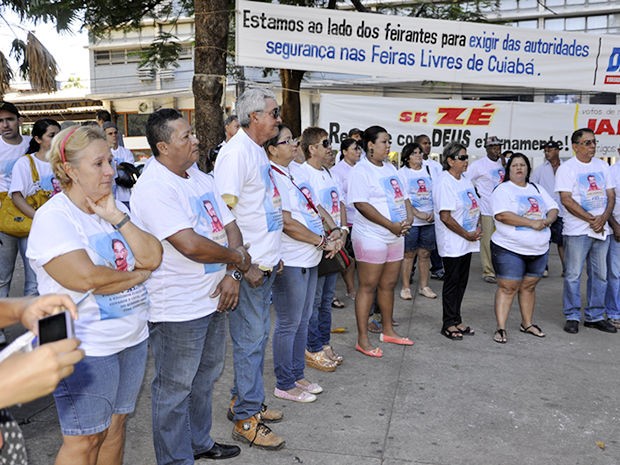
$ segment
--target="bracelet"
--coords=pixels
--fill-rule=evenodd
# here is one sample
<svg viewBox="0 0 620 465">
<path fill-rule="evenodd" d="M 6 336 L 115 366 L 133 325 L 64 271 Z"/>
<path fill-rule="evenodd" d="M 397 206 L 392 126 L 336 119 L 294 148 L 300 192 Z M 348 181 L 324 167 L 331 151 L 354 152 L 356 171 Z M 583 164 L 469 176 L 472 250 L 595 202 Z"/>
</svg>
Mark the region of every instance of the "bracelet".
<svg viewBox="0 0 620 465">
<path fill-rule="evenodd" d="M 343 226 L 339 228 L 344 231 L 348 234 L 350 234 L 350 230 L 348 226 Z"/>
<path fill-rule="evenodd" d="M 321 235 L 319 244 L 315 245 L 316 249 L 323 250 L 325 249 L 326 241 L 326 239 L 324 235 Z"/>
<path fill-rule="evenodd" d="M 132 219 L 130 217 L 129 215 L 125 213 L 123 219 L 118 223 L 116 225 L 112 225 L 115 230 L 119 230 L 121 228 Z"/>
</svg>

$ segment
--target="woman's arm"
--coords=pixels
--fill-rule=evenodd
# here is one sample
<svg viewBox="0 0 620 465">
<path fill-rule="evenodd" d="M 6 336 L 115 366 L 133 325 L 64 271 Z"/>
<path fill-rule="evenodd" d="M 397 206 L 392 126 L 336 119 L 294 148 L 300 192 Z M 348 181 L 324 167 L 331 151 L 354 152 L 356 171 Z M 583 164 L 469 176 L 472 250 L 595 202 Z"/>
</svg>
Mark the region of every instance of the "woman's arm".
<svg viewBox="0 0 620 465">
<path fill-rule="evenodd" d="M 482 234 L 479 224 L 475 231 L 471 232 L 464 229 L 452 216 L 450 210 L 441 210 L 440 213 L 440 220 L 445 224 L 448 229 L 469 241 L 475 241 L 479 240 Z"/>
<path fill-rule="evenodd" d="M 292 218 L 291 212 L 287 211 L 283 211 L 283 232 L 293 239 L 316 246 L 321 242 L 321 236 L 311 231 L 300 222 Z"/>
<path fill-rule="evenodd" d="M 28 217 L 32 219 L 35 213 L 35 209 L 27 203 L 24 197 L 21 192 L 16 191 L 11 193 L 11 197 L 14 204 L 21 212 Z"/>
<path fill-rule="evenodd" d="M 381 214 L 378 210 L 369 203 L 365 202 L 354 202 L 355 208 L 366 218 L 370 221 L 374 223 L 384 227 L 394 234 L 398 236 L 402 233 L 402 227 L 401 223 L 393 222 L 388 219 Z"/>
<path fill-rule="evenodd" d="M 81 249 L 72 251 L 54 258 L 42 266 L 48 274 L 62 286 L 67 289 L 78 292 L 85 292 L 90 289 L 94 289 L 94 294 L 114 294 L 128 289 L 145 281 L 151 274 L 150 270 L 138 269 L 131 271 L 118 271 L 106 266 L 95 265 L 87 254 L 85 250 Z"/>
</svg>

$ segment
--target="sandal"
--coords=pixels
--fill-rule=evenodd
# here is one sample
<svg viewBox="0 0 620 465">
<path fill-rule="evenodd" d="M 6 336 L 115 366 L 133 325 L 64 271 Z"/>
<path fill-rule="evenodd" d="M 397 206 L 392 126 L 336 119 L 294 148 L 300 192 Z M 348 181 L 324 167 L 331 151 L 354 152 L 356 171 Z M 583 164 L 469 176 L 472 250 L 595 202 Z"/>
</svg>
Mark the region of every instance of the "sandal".
<svg viewBox="0 0 620 465">
<path fill-rule="evenodd" d="M 340 309 L 345 308 L 345 304 L 341 302 L 338 298 L 334 298 L 331 305 L 334 308 Z"/>
<path fill-rule="evenodd" d="M 544 332 L 542 332 L 541 328 L 535 324 L 531 324 L 525 328 L 521 323 L 520 328 L 520 332 L 530 334 L 536 337 L 542 338 L 546 336 Z M 537 332 L 532 331 L 531 329 L 533 329 L 537 331 Z"/>
<path fill-rule="evenodd" d="M 464 328 L 459 328 L 457 325 L 457 329 L 462 335 L 467 336 L 472 336 L 475 334 L 475 330 L 469 326 L 468 326 Z"/>
<path fill-rule="evenodd" d="M 494 334 L 493 338 L 494 342 L 500 343 L 501 344 L 505 344 L 507 341 L 506 333 L 505 329 L 497 329 Z"/>
<path fill-rule="evenodd" d="M 447 329 L 442 329 L 441 334 L 445 336 L 447 338 L 451 340 L 462 340 L 463 336 L 461 332 L 457 330 L 455 331 L 450 331 L 450 330 L 446 328 Z"/>
</svg>

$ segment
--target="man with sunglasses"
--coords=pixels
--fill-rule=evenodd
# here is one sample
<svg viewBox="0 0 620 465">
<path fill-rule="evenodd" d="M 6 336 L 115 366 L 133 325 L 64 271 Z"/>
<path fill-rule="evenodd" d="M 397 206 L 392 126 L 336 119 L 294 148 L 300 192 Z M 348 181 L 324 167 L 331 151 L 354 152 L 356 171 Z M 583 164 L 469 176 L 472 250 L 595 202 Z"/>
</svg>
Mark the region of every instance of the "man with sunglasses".
<svg viewBox="0 0 620 465">
<path fill-rule="evenodd" d="M 467 176 L 472 182 L 476 188 L 480 201 L 480 207 L 482 231 L 482 237 L 480 243 L 480 255 L 482 266 L 482 276 L 484 281 L 488 283 L 496 283 L 495 272 L 491 260 L 490 244 L 491 236 L 495 229 L 491 204 L 491 194 L 503 178 L 504 171 L 506 162 L 501 153 L 502 141 L 495 136 L 488 136 L 485 141 L 486 156 L 471 163 L 467 171 Z"/>
<path fill-rule="evenodd" d="M 575 156 L 562 164 L 558 169 L 556 174 L 555 191 L 559 193 L 562 204 L 565 208 L 564 223 L 565 271 L 563 295 L 563 309 L 566 320 L 564 331 L 573 334 L 578 333 L 581 316 L 581 299 L 580 286 L 583 263 L 586 262 L 589 276 L 587 301 L 584 313 L 585 318 L 584 326 L 594 328 L 604 332 L 617 333 L 616 327 L 605 318 L 605 295 L 607 284 L 607 255 L 609 247 L 611 231 L 608 222 L 615 203 L 614 183 L 608 165 L 596 157 L 596 141 L 594 131 L 585 127 L 574 132 L 571 137 L 572 146 Z M 593 184 L 598 188 L 593 190 Z"/>
<path fill-rule="evenodd" d="M 282 420 L 282 412 L 267 408 L 264 404 L 265 397 L 263 379 L 264 356 L 270 330 L 270 301 L 272 285 L 277 271 L 281 268 L 280 249 L 283 222 L 281 198 L 270 173 L 271 167 L 263 144 L 278 134 L 278 127 L 281 123 L 280 112 L 275 95 L 269 90 L 258 88 L 248 90 L 237 98 L 236 110 L 241 128 L 221 149 L 214 170 L 214 178 L 219 192 L 235 217 L 242 234 L 244 243 L 249 244 L 252 266 L 241 278 L 238 304 L 235 311 L 229 314 L 229 326 L 233 347 L 234 383 L 228 416 L 235 424 L 232 434 L 234 439 L 263 449 L 276 450 L 284 446 L 284 439 L 276 435 L 262 422 Z"/>
</svg>

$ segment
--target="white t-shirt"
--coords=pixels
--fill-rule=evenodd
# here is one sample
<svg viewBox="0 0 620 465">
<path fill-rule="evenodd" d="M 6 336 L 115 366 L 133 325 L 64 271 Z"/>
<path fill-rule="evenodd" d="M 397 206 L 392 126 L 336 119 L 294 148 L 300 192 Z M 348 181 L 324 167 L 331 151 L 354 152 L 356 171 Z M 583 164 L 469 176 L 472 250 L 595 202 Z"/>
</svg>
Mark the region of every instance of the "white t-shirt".
<svg viewBox="0 0 620 465">
<path fill-rule="evenodd" d="M 114 269 L 132 271 L 135 266 L 135 259 L 128 244 L 120 232 L 115 230 L 110 224 L 96 215 L 89 215 L 81 210 L 63 193 L 59 193 L 40 208 L 34 218 L 28 241 L 27 256 L 36 275 L 40 294 L 57 293 L 66 293 L 76 302 L 82 294 L 65 288 L 48 274 L 43 266 L 58 256 L 77 250 L 84 250 L 95 265 L 108 267 Z M 90 356 L 105 356 L 117 353 L 128 347 L 134 346 L 148 337 L 147 318 L 149 300 L 146 285 L 140 284 L 117 294 L 91 296 L 79 307 L 79 319 L 74 322 L 76 335 L 81 341 L 81 348 Z M 117 241 L 121 241 L 126 257 L 115 255 Z M 127 212 L 126 206 L 117 201 L 118 208 L 122 211 Z"/>
<path fill-rule="evenodd" d="M 404 186 L 411 203 L 414 208 L 419 211 L 425 213 L 433 213 L 433 198 L 432 194 L 433 184 L 433 176 L 432 178 L 430 167 L 423 166 L 418 171 L 408 167 L 402 167 L 398 172 L 400 178 Z M 413 226 L 422 226 L 432 224 L 414 216 Z"/>
<path fill-rule="evenodd" d="M 33 194 L 40 190 L 44 190 L 50 192 L 50 197 L 60 191 L 60 184 L 56 182 L 56 192 L 52 182 L 53 174 L 50 163 L 46 161 L 38 159 L 33 153 L 32 158 L 39 176 L 39 180 L 36 184 L 32 178 L 30 163 L 28 157 L 24 156 L 17 160 L 14 166 L 9 190 L 9 194 L 16 192 L 20 192 L 24 198 Z"/>
<path fill-rule="evenodd" d="M 534 220 L 545 220 L 550 209 L 558 209 L 558 205 L 542 186 L 538 185 L 538 190 L 530 182 L 523 188 L 509 181 L 501 184 L 493 191 L 492 198 L 493 215 L 504 212 L 512 212 L 519 216 Z M 491 238 L 494 243 L 506 249 L 519 254 L 532 256 L 544 254 L 549 248 L 549 242 L 551 233 L 548 227 L 540 231 L 524 226 L 511 226 L 494 219 L 496 229 Z"/>
<path fill-rule="evenodd" d="M 362 159 L 356 164 L 351 173 L 348 184 L 348 203 L 361 202 L 370 203 L 380 214 L 394 222 L 406 221 L 407 215 L 405 203 L 406 193 L 397 171 L 391 163 L 385 163 L 380 167 L 373 164 L 366 159 Z M 360 237 L 370 237 L 388 244 L 398 241 L 400 238 L 382 226 L 370 221 L 359 212 L 355 218 L 354 227 Z"/>
<path fill-rule="evenodd" d="M 429 168 L 431 177 L 435 178 L 439 178 L 443 170 L 443 168 L 441 164 L 433 159 L 429 158 L 424 160 L 423 159 L 422 165 Z"/>
<path fill-rule="evenodd" d="M 173 173 L 155 158 L 148 165 L 134 187 L 130 203 L 132 212 L 141 222 L 146 230 L 162 242 L 163 250 L 162 264 L 152 274 L 146 284 L 152 301 L 148 321 L 187 321 L 197 319 L 213 313 L 217 307 L 220 298 L 210 298 L 217 285 L 225 276 L 226 265 L 221 263 L 198 263 L 186 257 L 168 242 L 167 238 L 184 229 L 189 229 L 223 246 L 229 246 L 225 226 L 235 220 L 218 193 L 213 178 L 200 171 L 195 165 L 187 170 L 188 178 L 183 178 Z"/>
<path fill-rule="evenodd" d="M 31 138 L 30 136 L 22 136 L 22 142 L 17 145 L 13 145 L 7 144 L 0 136 L 0 192 L 9 192 L 11 178 L 13 167 L 17 160 L 27 152 Z"/>
<path fill-rule="evenodd" d="M 576 157 L 572 157 L 558 168 L 556 175 L 555 192 L 570 192 L 573 199 L 586 211 L 595 216 L 603 213 L 607 205 L 607 195 L 606 190 L 616 188 L 610 176 L 609 166 L 600 159 L 594 158 L 588 163 L 581 163 Z M 564 218 L 563 235 L 573 236 L 595 234 L 587 222 L 576 217 L 566 210 Z M 604 239 L 611 231 L 606 223 L 604 235 L 596 235 Z"/>
<path fill-rule="evenodd" d="M 435 185 L 436 187 L 434 191 L 435 229 L 439 255 L 443 257 L 459 257 L 472 252 L 478 252 L 480 247 L 479 241 L 469 241 L 452 231 L 440 220 L 440 211 L 449 211 L 453 219 L 468 232 L 475 231 L 479 222 L 480 212 L 480 199 L 476 194 L 473 184 L 464 173 L 458 181 L 448 171 L 444 171 Z"/>
<path fill-rule="evenodd" d="M 282 197 L 282 206 L 283 210 L 290 212 L 293 219 L 299 222 L 313 232 L 319 235 L 324 234 L 321 218 L 308 204 L 307 200 L 302 191 L 307 192 L 313 200 L 318 198 L 315 190 L 309 181 L 303 177 L 300 170 L 296 170 L 297 175 L 291 183 L 289 168 L 272 164 L 276 183 Z M 322 252 L 313 245 L 308 243 L 296 240 L 284 233 L 282 237 L 281 254 L 285 266 L 304 267 L 310 268 L 316 266 L 321 260 Z"/>
<path fill-rule="evenodd" d="M 349 204 L 347 199 L 348 195 L 348 180 L 353 166 L 350 165 L 343 159 L 334 166 L 330 171 L 333 176 L 336 179 L 341 197 L 341 200 L 346 206 L 347 221 L 348 225 L 352 225 L 357 211 L 351 204 Z"/>
<path fill-rule="evenodd" d="M 238 201 L 232 212 L 242 233 L 244 243 L 250 243 L 249 253 L 253 263 L 270 268 L 276 266 L 280 259 L 280 251 L 282 228 L 282 202 L 280 194 L 274 182 L 270 163 L 263 148 L 257 144 L 246 134 L 242 127 L 220 151 L 214 169 L 214 176 L 218 191 L 223 195 L 231 195 L 237 197 Z"/>
<path fill-rule="evenodd" d="M 299 167 L 295 172 L 294 176 L 300 176 L 307 180 L 314 188 L 315 196 L 312 198 L 315 205 L 320 204 L 330 215 L 335 224 L 339 227 L 341 226 L 341 216 L 340 205 L 341 199 L 339 190 L 336 179 L 325 169 L 317 170 L 306 162 Z"/>
<path fill-rule="evenodd" d="M 540 186 L 542 186 L 558 205 L 559 213 L 560 218 L 564 216 L 564 209 L 561 203 L 560 197 L 558 192 L 555 192 L 555 174 L 552 165 L 546 160 L 542 165 L 535 169 L 530 177 L 530 181 Z"/>
<path fill-rule="evenodd" d="M 471 163 L 466 172 L 467 176 L 475 186 L 480 199 L 480 209 L 481 215 L 488 216 L 492 216 L 491 197 L 493 189 L 503 181 L 505 174 L 505 169 L 502 164 L 500 159 L 494 162 L 485 155 L 484 157 Z"/>
<path fill-rule="evenodd" d="M 111 149 L 111 152 L 114 158 L 114 167 L 118 166 L 120 163 L 125 162 L 129 163 L 133 165 L 135 163 L 135 159 L 133 153 L 128 149 L 124 147 L 119 145 L 117 149 Z M 131 189 L 117 185 L 118 184 L 114 183 L 115 195 L 115 199 L 125 202 L 129 201 L 131 194 Z"/>
<path fill-rule="evenodd" d="M 610 176 L 615 186 L 615 193 L 616 199 L 614 208 L 613 215 L 617 222 L 620 222 L 620 164 L 618 162 L 611 166 L 610 171 Z"/>
</svg>

